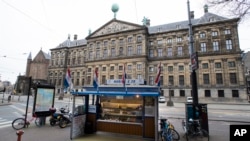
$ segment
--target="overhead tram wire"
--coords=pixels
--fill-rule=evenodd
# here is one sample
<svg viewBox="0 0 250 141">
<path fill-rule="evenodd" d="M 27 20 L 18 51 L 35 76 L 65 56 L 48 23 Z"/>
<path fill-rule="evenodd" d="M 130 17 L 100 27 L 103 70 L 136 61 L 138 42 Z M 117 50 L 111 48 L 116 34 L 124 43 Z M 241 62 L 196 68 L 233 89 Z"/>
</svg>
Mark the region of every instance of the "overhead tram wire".
<svg viewBox="0 0 250 141">
<path fill-rule="evenodd" d="M 136 0 L 134 0 L 135 8 L 136 20 L 137 24 L 138 23 L 138 19 L 137 10 Z"/>
<path fill-rule="evenodd" d="M 39 25 L 45 29 L 53 33 L 55 32 L 53 32 L 54 30 L 47 26 L 43 24 L 37 20 L 33 18 L 21 10 L 12 5 L 4 0 L 1 1 L 6 4 L 8 6 L 12 8 L 21 14 L 25 16 L 31 20 Z M 58 35 L 61 36 L 65 36 L 63 35 Z"/>
</svg>

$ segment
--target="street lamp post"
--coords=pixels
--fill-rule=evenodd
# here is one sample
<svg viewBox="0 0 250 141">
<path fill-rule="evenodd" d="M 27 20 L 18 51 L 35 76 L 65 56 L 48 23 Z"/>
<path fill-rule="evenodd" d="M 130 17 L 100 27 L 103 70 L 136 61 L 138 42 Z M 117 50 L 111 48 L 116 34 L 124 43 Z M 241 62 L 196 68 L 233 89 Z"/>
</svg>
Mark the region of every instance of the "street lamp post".
<svg viewBox="0 0 250 141">
<path fill-rule="evenodd" d="M 189 45 L 190 57 L 191 65 L 192 73 L 191 71 L 192 85 L 192 91 L 193 103 L 196 107 L 198 104 L 198 97 L 197 84 L 196 71 L 195 71 L 198 67 L 198 58 L 197 53 L 194 52 L 194 44 L 193 35 L 191 19 L 190 13 L 191 15 L 190 9 L 189 0 L 187 0 L 188 15 L 189 27 Z"/>
<path fill-rule="evenodd" d="M 172 89 L 171 91 L 172 84 L 169 84 L 169 100 L 167 102 L 167 106 L 174 106 L 173 101 L 172 102 L 171 97 Z"/>
</svg>

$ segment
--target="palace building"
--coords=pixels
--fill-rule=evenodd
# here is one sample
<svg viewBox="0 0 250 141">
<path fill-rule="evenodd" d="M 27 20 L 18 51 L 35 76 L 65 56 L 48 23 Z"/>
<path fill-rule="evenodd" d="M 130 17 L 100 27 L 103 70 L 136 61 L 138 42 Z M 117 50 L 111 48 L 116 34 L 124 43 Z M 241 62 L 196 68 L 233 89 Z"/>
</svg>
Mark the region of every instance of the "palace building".
<svg viewBox="0 0 250 141">
<path fill-rule="evenodd" d="M 48 71 L 48 82 L 56 85 L 56 93 L 64 93 L 64 87 L 63 83 L 67 67 L 71 69 L 71 77 L 75 90 L 81 91 L 83 86 L 92 86 L 95 67 L 98 68 L 99 79 L 98 80 L 100 85 L 109 85 L 109 80 L 122 80 L 124 66 L 127 75 L 127 79 L 136 80 L 142 80 L 140 85 L 156 85 L 154 81 L 157 74 L 158 65 L 161 64 L 161 90 L 163 90 L 163 95 L 167 97 L 170 95 L 175 99 L 192 96 L 191 77 L 191 65 L 189 49 L 189 30 L 188 19 L 183 21 L 154 26 L 150 26 L 150 20 L 144 17 L 142 25 L 119 20 L 115 17 L 90 34 L 84 39 L 77 39 L 77 34 L 72 41 L 70 37 L 56 47 L 51 49 L 51 58 Z M 241 51 L 239 43 L 238 28 L 238 24 L 239 18 L 226 18 L 209 12 L 207 7 L 204 5 L 204 15 L 199 18 L 194 18 L 194 15 L 191 11 L 191 20 L 193 28 L 194 49 L 198 55 L 197 83 L 199 99 L 203 100 L 208 99 L 214 99 L 243 100 L 247 98 L 245 85 L 244 68 L 242 64 Z"/>
</svg>

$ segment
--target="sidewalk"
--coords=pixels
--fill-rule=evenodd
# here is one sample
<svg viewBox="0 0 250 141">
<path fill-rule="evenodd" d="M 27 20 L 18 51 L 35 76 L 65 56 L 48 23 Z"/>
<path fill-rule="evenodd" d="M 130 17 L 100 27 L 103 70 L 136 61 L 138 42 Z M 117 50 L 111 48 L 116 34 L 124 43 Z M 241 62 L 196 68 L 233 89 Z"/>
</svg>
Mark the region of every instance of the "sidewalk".
<svg viewBox="0 0 250 141">
<path fill-rule="evenodd" d="M 154 139 L 151 139 L 143 138 L 139 136 L 135 136 L 120 134 L 116 134 L 105 132 L 98 132 L 91 134 L 86 134 L 80 137 L 71 140 L 70 137 L 70 127 L 62 128 L 61 129 L 58 125 L 53 127 L 51 126 L 47 123 L 45 126 L 41 127 L 37 127 L 33 124 L 28 128 L 23 129 L 21 130 L 25 132 L 22 136 L 22 141 L 70 141 L 154 141 Z M 17 140 L 16 130 L 12 129 L 10 129 L 14 131 L 3 136 L 2 135 L 0 141 L 13 141 Z"/>
</svg>

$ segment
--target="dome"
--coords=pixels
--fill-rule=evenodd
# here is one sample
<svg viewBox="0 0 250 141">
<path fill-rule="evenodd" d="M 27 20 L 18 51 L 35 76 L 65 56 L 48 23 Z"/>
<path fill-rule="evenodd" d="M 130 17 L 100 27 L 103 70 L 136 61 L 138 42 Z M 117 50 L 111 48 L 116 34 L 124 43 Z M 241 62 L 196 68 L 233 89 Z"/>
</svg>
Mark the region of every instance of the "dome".
<svg viewBox="0 0 250 141">
<path fill-rule="evenodd" d="M 118 3 L 117 5 L 116 3 L 112 5 L 112 10 L 115 14 L 119 9 Z"/>
</svg>

